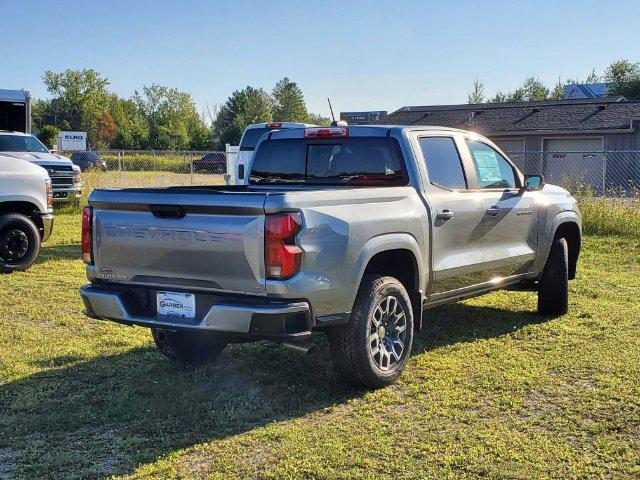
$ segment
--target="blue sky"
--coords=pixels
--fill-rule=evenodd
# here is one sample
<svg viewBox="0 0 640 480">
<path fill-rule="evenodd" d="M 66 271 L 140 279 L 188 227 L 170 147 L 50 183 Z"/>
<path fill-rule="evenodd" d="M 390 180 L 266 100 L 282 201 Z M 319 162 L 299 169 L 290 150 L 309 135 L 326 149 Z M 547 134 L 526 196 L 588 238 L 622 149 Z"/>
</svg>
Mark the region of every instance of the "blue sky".
<svg viewBox="0 0 640 480">
<path fill-rule="evenodd" d="M 144 84 L 159 83 L 191 93 L 199 106 L 224 102 L 233 90 L 249 85 L 271 89 L 277 80 L 286 75 L 301 85 L 310 111 L 327 114 L 326 99 L 329 95 L 336 111 L 361 110 L 394 110 L 404 105 L 464 103 L 476 75 L 483 80 L 488 94 L 517 87 L 526 76 L 535 75 L 551 85 L 561 76 L 585 76 L 594 68 L 600 72 L 612 61 L 621 57 L 640 62 L 640 1 L 467 1 L 278 1 L 135 1 L 55 1 L 0 0 L 0 16 L 3 20 L 0 48 L 0 88 L 25 88 L 37 97 L 47 96 L 41 78 L 44 70 L 95 68 L 110 80 L 110 89 L 127 98 Z"/>
</svg>

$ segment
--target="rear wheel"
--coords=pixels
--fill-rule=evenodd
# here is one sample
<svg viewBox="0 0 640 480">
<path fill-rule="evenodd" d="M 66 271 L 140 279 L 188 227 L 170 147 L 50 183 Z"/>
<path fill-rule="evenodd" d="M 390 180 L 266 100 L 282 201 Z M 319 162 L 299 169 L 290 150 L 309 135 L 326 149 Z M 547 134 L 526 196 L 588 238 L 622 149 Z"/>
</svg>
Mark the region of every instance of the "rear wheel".
<svg viewBox="0 0 640 480">
<path fill-rule="evenodd" d="M 335 328 L 329 332 L 329 339 L 335 366 L 339 374 L 352 383 L 369 388 L 378 388 L 392 384 L 402 372 L 410 354 L 413 337 L 413 319 L 410 299 L 403 285 L 393 277 L 373 275 L 367 275 L 363 280 L 348 324 Z"/>
<path fill-rule="evenodd" d="M 222 353 L 227 344 L 226 342 L 221 342 L 212 337 L 212 335 L 205 332 L 175 331 L 152 328 L 152 337 L 158 349 L 162 354 L 171 359 L 183 363 L 199 364 L 211 362 Z"/>
<path fill-rule="evenodd" d="M 555 240 L 552 246 L 540 280 L 538 288 L 538 312 L 543 315 L 562 315 L 568 313 L 568 248 L 566 240 L 563 237 Z"/>
<path fill-rule="evenodd" d="M 38 229 L 32 220 L 25 215 L 12 213 L 0 216 L 0 273 L 9 273 L 18 270 L 27 270 L 36 260 L 40 250 L 40 245 L 41 239 Z"/>
</svg>

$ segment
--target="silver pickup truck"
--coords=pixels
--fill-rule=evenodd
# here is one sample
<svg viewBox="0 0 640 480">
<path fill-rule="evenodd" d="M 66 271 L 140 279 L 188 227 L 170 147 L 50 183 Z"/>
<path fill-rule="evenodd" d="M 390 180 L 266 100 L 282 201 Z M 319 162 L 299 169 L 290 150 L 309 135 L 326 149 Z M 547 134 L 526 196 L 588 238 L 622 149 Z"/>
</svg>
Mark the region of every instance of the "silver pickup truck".
<svg viewBox="0 0 640 480">
<path fill-rule="evenodd" d="M 80 290 L 89 317 L 151 328 L 156 345 L 168 357 L 185 362 L 209 361 L 221 353 L 227 343 L 271 339 L 304 351 L 312 346 L 308 339 L 312 331 L 327 332 L 336 370 L 352 383 L 372 388 L 388 385 L 399 376 L 409 357 L 414 335 L 429 318 L 428 308 L 508 287 L 538 291 L 538 311 L 546 316 L 564 314 L 568 307 L 568 280 L 574 278 L 581 244 L 581 218 L 574 198 L 559 186 L 545 185 L 541 176 L 523 176 L 502 151 L 486 138 L 467 131 L 432 127 L 373 126 L 332 126 L 269 131 L 263 135 L 253 156 L 248 185 L 181 187 L 151 189 L 93 190 L 83 214 L 82 250 L 90 283 Z"/>
</svg>

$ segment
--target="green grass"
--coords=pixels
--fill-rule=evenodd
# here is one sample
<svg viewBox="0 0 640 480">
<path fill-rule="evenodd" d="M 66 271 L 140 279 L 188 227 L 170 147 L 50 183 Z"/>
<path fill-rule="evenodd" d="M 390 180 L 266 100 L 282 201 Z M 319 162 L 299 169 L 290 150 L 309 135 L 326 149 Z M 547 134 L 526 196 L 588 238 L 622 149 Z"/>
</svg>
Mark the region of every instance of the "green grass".
<svg viewBox="0 0 640 480">
<path fill-rule="evenodd" d="M 583 198 L 579 200 L 581 210 L 583 217 L 583 227 L 586 232 L 599 235 L 629 235 L 640 239 L 640 197 L 633 197 L 631 198 Z"/>
<path fill-rule="evenodd" d="M 120 171 L 110 170 L 106 172 L 100 171 L 86 171 L 81 173 L 82 185 L 82 197 L 77 204 L 62 204 L 56 209 L 60 212 L 66 214 L 79 213 L 83 205 L 87 205 L 87 199 L 91 191 L 96 188 L 131 188 L 164 187 L 182 185 L 224 185 L 224 177 L 218 174 L 190 173 L 178 173 L 163 171 Z"/>
<path fill-rule="evenodd" d="M 577 280 L 571 283 L 570 314 L 549 321 L 536 316 L 534 292 L 499 292 L 427 312 L 425 330 L 417 337 L 412 358 L 398 384 L 372 393 L 340 384 L 333 372 L 326 352 L 307 357 L 266 342 L 230 347 L 213 366 L 185 370 L 155 352 L 147 330 L 85 319 L 77 290 L 84 281 L 84 268 L 78 258 L 79 216 L 58 215 L 54 238 L 44 246 L 39 262 L 28 272 L 0 277 L 0 478 L 105 478 L 112 475 L 139 478 L 365 478 L 388 479 L 449 478 L 639 478 L 640 470 L 640 239 L 628 236 L 586 236 Z"/>
</svg>

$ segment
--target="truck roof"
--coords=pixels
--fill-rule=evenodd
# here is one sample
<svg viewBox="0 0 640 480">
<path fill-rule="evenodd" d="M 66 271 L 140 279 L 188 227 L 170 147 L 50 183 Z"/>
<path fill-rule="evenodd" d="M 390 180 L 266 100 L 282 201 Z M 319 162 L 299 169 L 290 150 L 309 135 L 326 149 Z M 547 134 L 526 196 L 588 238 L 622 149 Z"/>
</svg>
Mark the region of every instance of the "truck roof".
<svg viewBox="0 0 640 480">
<path fill-rule="evenodd" d="M 368 136 L 377 137 L 386 136 L 390 130 L 397 131 L 419 131 L 442 132 L 460 132 L 465 133 L 465 130 L 438 126 L 425 126 L 421 125 L 417 126 L 395 125 L 355 125 L 351 126 L 347 125 L 346 126 L 328 127 L 304 127 L 275 130 L 265 134 L 274 139 L 297 138 L 303 135 L 306 128 L 320 129 L 339 128 L 348 128 L 349 136 Z"/>
<path fill-rule="evenodd" d="M 0 130 L 0 135 L 8 135 L 27 136 L 32 136 L 32 134 L 27 133 L 19 131 L 4 130 Z"/>
<path fill-rule="evenodd" d="M 29 92 L 22 90 L 16 90 L 0 89 L 0 101 L 19 102 L 23 103 L 27 101 L 30 96 Z"/>
</svg>

